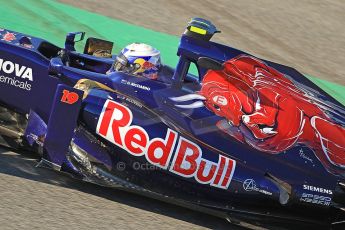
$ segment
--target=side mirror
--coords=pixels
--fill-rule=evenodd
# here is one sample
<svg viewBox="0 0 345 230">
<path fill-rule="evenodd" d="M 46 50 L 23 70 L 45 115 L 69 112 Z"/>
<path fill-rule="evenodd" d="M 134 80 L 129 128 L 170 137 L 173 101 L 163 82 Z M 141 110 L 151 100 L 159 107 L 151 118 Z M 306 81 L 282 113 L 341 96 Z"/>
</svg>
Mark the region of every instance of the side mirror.
<svg viewBox="0 0 345 230">
<path fill-rule="evenodd" d="M 63 68 L 63 63 L 61 59 L 62 58 L 57 57 L 56 58 L 52 58 L 50 61 L 49 68 L 48 66 L 48 71 L 50 75 L 59 75 L 61 72 Z"/>
<path fill-rule="evenodd" d="M 83 40 L 85 36 L 85 32 L 72 32 L 67 34 L 65 42 L 65 49 L 71 51 L 75 51 L 75 46 L 74 48 L 75 43 Z"/>
<path fill-rule="evenodd" d="M 75 32 L 74 41 L 74 42 L 78 42 L 84 40 L 85 34 L 85 32 L 77 32 L 76 34 Z"/>
<path fill-rule="evenodd" d="M 223 66 L 221 62 L 218 62 L 218 61 L 208 57 L 200 57 L 197 62 L 198 66 L 206 69 L 217 70 L 222 70 L 223 68 Z"/>
</svg>

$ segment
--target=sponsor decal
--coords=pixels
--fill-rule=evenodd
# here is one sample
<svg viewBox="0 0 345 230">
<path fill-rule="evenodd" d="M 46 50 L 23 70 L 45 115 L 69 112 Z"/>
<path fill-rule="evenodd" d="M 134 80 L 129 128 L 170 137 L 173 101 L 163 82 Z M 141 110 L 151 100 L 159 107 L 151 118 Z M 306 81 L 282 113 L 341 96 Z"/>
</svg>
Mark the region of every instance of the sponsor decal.
<svg viewBox="0 0 345 230">
<path fill-rule="evenodd" d="M 1 40 L 8 42 L 13 42 L 11 41 L 16 40 L 16 37 L 14 33 L 6 32 L 6 33 Z"/>
<path fill-rule="evenodd" d="M 272 193 L 265 190 L 261 189 L 258 188 L 255 181 L 252 179 L 247 179 L 243 182 L 243 186 L 244 190 L 249 192 L 254 191 L 262 193 L 268 195 L 272 195 Z"/>
<path fill-rule="evenodd" d="M 25 48 L 30 49 L 34 48 L 35 47 L 31 44 L 25 43 L 16 43 L 16 45 L 21 46 Z"/>
<path fill-rule="evenodd" d="M 107 100 L 104 105 L 102 112 L 98 121 L 96 132 L 101 136 L 126 151 L 133 156 L 140 157 L 145 157 L 148 162 L 153 165 L 185 178 L 192 178 L 199 183 L 212 186 L 223 189 L 227 189 L 231 182 L 236 165 L 236 161 L 224 156 L 219 155 L 217 163 L 203 158 L 202 149 L 195 143 L 181 136 L 176 132 L 168 128 L 164 138 L 158 137 L 150 138 L 146 130 L 140 126 L 132 125 L 133 115 L 130 109 L 123 105 L 111 100 Z"/>
<path fill-rule="evenodd" d="M 25 48 L 31 49 L 34 48 L 32 44 L 24 44 L 26 43 L 20 45 L 23 46 Z"/>
<path fill-rule="evenodd" d="M 318 195 L 313 194 L 303 193 L 301 199 L 300 197 L 300 201 L 310 203 L 316 204 L 320 205 L 329 206 L 331 202 L 331 198 L 329 197 Z"/>
<path fill-rule="evenodd" d="M 150 87 L 139 84 L 133 82 L 127 81 L 129 80 L 122 79 L 121 82 L 123 84 L 130 85 L 130 86 L 138 88 L 144 90 L 149 91 L 151 90 Z"/>
<path fill-rule="evenodd" d="M 69 104 L 73 104 L 77 102 L 79 98 L 79 95 L 77 93 L 68 91 L 69 90 L 63 90 L 63 94 L 61 98 L 61 102 Z"/>
<path fill-rule="evenodd" d="M 119 95 L 117 95 L 117 98 L 124 100 L 127 102 L 128 102 L 140 108 L 141 108 L 143 107 L 141 103 L 131 98 L 125 96 Z M 110 99 L 112 99 L 111 97 Z"/>
<path fill-rule="evenodd" d="M 314 166 L 314 163 L 312 159 L 304 153 L 303 149 L 300 149 L 299 154 L 300 157 L 305 160 L 305 163 L 309 162 L 313 164 Z"/>
<path fill-rule="evenodd" d="M 307 190 L 315 192 L 322 193 L 326 194 L 333 195 L 333 194 L 332 190 L 322 188 L 309 185 L 305 185 L 304 183 L 303 188 L 305 190 Z"/>
<path fill-rule="evenodd" d="M 16 77 L 19 77 L 23 79 L 28 79 L 29 81 L 33 81 L 32 69 L 25 66 L 22 66 L 16 63 L 10 62 L 12 61 L 8 61 L 1 59 L 0 60 L 0 71 L 6 73 L 6 74 L 10 74 L 15 73 Z"/>
<path fill-rule="evenodd" d="M 29 91 L 31 90 L 31 82 L 33 82 L 33 72 L 31 68 L 6 60 L 0 58 L 0 82 L 6 84 L 19 88 Z M 7 74 L 13 76 L 6 76 Z M 15 76 L 12 75 L 14 74 Z"/>
</svg>

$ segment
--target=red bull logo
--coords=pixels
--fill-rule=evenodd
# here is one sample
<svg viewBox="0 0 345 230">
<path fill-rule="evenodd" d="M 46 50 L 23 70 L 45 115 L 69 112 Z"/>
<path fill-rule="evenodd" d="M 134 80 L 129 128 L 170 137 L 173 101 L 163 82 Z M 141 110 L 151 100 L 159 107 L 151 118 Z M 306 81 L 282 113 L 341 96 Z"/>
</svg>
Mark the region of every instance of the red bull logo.
<svg viewBox="0 0 345 230">
<path fill-rule="evenodd" d="M 142 68 L 146 70 L 153 69 L 153 67 L 156 71 L 157 69 L 154 64 L 148 61 L 145 61 L 142 66 Z"/>
<path fill-rule="evenodd" d="M 158 78 L 158 73 L 157 75 L 158 68 L 149 60 L 147 61 L 143 58 L 139 58 L 135 60 L 134 63 L 136 63 L 140 65 L 140 68 L 135 72 L 138 74 L 142 74 L 143 76 L 154 80 Z"/>
<path fill-rule="evenodd" d="M 231 182 L 236 165 L 236 161 L 224 156 L 219 155 L 217 163 L 203 158 L 202 153 L 202 149 L 195 143 L 179 135 L 174 131 L 168 128 L 164 138 L 159 137 L 151 138 L 145 129 L 136 125 L 132 125 L 133 115 L 130 109 L 112 100 L 107 100 L 104 105 L 97 126 L 96 132 L 102 137 L 136 157 L 145 157 L 148 162 L 158 167 L 185 178 L 192 178 L 197 182 L 201 184 L 206 184 L 223 189 L 227 189 Z"/>
</svg>

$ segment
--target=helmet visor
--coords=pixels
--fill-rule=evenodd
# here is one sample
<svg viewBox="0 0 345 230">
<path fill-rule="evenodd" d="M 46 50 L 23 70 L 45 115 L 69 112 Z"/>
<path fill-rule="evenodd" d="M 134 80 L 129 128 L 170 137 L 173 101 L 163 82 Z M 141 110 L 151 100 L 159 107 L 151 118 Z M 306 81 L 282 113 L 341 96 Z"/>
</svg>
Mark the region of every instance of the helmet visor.
<svg viewBox="0 0 345 230">
<path fill-rule="evenodd" d="M 113 65 L 114 66 L 114 70 L 117 71 L 126 71 L 126 67 L 128 66 L 128 62 L 127 58 L 122 54 L 124 53 L 120 53 L 116 58 L 116 59 Z"/>
<path fill-rule="evenodd" d="M 136 72 L 140 67 L 140 65 L 135 63 L 134 64 L 130 64 L 129 61 L 125 55 L 121 52 L 116 58 L 115 63 L 114 61 L 113 67 L 115 71 L 126 72 L 124 73 L 132 74 Z"/>
</svg>

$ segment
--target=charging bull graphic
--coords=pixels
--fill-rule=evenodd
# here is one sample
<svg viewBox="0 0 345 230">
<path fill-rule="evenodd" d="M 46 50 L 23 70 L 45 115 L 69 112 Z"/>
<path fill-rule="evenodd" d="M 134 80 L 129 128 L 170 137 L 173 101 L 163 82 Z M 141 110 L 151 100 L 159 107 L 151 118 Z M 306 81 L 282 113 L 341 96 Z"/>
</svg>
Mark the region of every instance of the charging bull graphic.
<svg viewBox="0 0 345 230">
<path fill-rule="evenodd" d="M 326 166 L 330 163 L 339 167 L 345 167 L 345 128 L 335 122 L 321 109 L 322 105 L 304 91 L 300 89 L 290 80 L 281 73 L 255 58 L 243 54 L 224 63 L 222 70 L 209 70 L 203 79 L 201 89 L 198 93 L 170 99 L 180 103 L 176 106 L 182 108 L 192 108 L 205 107 L 219 116 L 225 118 L 217 123 L 218 128 L 240 141 L 248 144 L 254 148 L 267 153 L 276 154 L 287 150 L 297 144 L 303 144 L 311 148 L 322 163 Z M 190 100 L 199 100 L 187 105 L 181 103 Z"/>
</svg>

